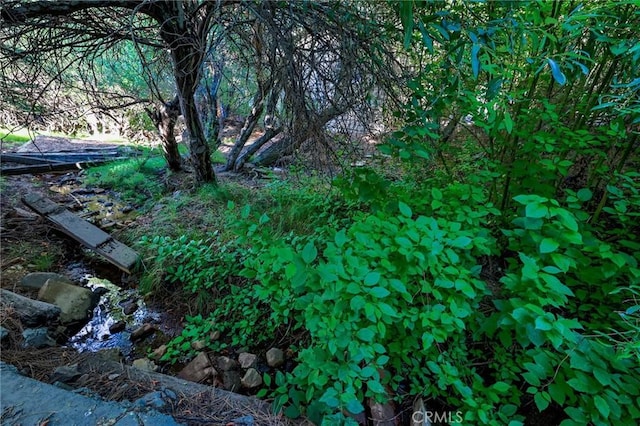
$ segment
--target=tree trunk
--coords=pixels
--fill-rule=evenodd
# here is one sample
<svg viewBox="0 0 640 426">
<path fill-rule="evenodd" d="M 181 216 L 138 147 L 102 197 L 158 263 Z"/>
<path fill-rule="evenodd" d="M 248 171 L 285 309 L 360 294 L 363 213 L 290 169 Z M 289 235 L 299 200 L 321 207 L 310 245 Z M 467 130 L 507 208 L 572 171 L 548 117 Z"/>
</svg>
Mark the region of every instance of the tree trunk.
<svg viewBox="0 0 640 426">
<path fill-rule="evenodd" d="M 186 128 L 183 134 L 183 139 L 189 148 L 189 160 L 194 169 L 197 183 L 215 182 L 216 180 L 211 161 L 209 147 L 207 143 L 202 124 L 197 108 L 194 96 L 199 81 L 200 69 L 203 58 L 203 52 L 198 48 L 197 41 L 186 36 L 173 41 L 171 52 L 173 61 L 174 71 L 180 105 Z"/>
<path fill-rule="evenodd" d="M 239 155 L 256 126 L 261 115 L 264 109 L 264 96 L 260 87 L 254 98 L 252 111 L 246 119 L 244 124 L 231 150 L 228 155 L 225 170 L 232 170 L 230 169 L 239 170 L 235 165 Z"/>
<path fill-rule="evenodd" d="M 292 155 L 295 151 L 302 143 L 304 140 L 300 139 L 296 139 L 291 135 L 287 135 L 263 151 L 258 155 L 253 163 L 260 166 L 267 166 L 271 165 L 281 158 L 288 155 Z"/>
<path fill-rule="evenodd" d="M 237 172 L 241 170 L 244 166 L 248 159 L 255 153 L 265 144 L 276 136 L 281 133 L 282 127 L 276 129 L 272 128 L 268 128 L 263 135 L 254 142 L 247 150 L 237 157 L 235 161 L 233 166 L 233 170 Z"/>
<path fill-rule="evenodd" d="M 173 171 L 179 171 L 182 169 L 180 156 L 174 132 L 176 121 L 180 114 L 179 101 L 177 96 L 169 102 L 165 103 L 159 108 L 152 111 L 148 109 L 145 110 L 158 130 L 161 140 L 164 157 L 167 162 L 169 169 Z"/>
</svg>

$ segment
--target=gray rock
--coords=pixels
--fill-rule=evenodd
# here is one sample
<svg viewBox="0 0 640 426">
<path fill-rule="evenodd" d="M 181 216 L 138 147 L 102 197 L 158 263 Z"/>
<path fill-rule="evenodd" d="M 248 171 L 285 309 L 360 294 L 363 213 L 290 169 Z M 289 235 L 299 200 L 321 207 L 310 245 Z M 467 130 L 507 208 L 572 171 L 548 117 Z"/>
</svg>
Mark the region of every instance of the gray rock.
<svg viewBox="0 0 640 426">
<path fill-rule="evenodd" d="M 395 419 L 395 411 L 393 405 L 390 403 L 386 403 L 384 404 L 376 402 L 374 399 L 370 398 L 369 401 L 369 405 L 371 413 L 371 418 L 374 426 L 396 426 Z"/>
<path fill-rule="evenodd" d="M 54 321 L 58 319 L 61 313 L 61 309 L 55 305 L 27 298 L 7 290 L 3 289 L 0 292 L 0 299 L 2 304 L 13 307 L 19 320 L 26 326 L 38 326 L 43 325 L 50 321 Z"/>
<path fill-rule="evenodd" d="M 183 379 L 195 382 L 202 382 L 207 379 L 217 375 L 217 373 L 213 367 L 206 353 L 202 352 L 197 356 L 179 372 L 177 376 Z"/>
<path fill-rule="evenodd" d="M 50 380 L 55 382 L 68 383 L 72 382 L 79 378 L 81 374 L 78 368 L 78 364 L 72 364 L 74 365 L 61 366 L 56 368 L 52 374 Z"/>
<path fill-rule="evenodd" d="M 216 341 L 220 338 L 221 334 L 220 331 L 216 330 L 211 332 L 210 332 L 209 336 L 211 341 Z"/>
<path fill-rule="evenodd" d="M 206 348 L 206 344 L 205 341 L 201 340 L 199 340 L 191 342 L 191 348 L 196 351 L 200 351 L 205 349 Z"/>
<path fill-rule="evenodd" d="M 155 391 L 145 395 L 137 400 L 133 402 L 134 407 L 140 408 L 144 408 L 149 407 L 160 410 L 166 407 L 168 403 L 163 397 L 165 397 L 161 391 Z"/>
<path fill-rule="evenodd" d="M 45 328 L 35 328 L 33 329 L 25 329 L 22 334 L 24 340 L 23 347 L 28 348 L 39 348 L 52 347 L 56 346 L 56 342 L 48 335 L 48 330 Z"/>
<path fill-rule="evenodd" d="M 62 275 L 56 273 L 48 272 L 34 272 L 26 275 L 22 279 L 18 285 L 23 288 L 34 289 L 38 290 L 42 288 L 49 279 L 53 279 L 59 281 L 65 282 L 69 284 L 73 284 L 69 279 Z"/>
<path fill-rule="evenodd" d="M 272 348 L 267 351 L 266 356 L 267 364 L 271 367 L 278 367 L 284 363 L 284 355 L 283 351 L 277 348 Z"/>
<path fill-rule="evenodd" d="M 146 426 L 171 426 L 180 424 L 169 416 L 161 414 L 154 410 L 134 413 L 122 403 L 86 397 L 17 374 L 15 369 L 0 362 L 0 369 L 2 380 L 2 405 L 3 411 L 2 424 L 40 425 L 46 423 L 43 419 L 47 419 L 49 424 L 56 425 L 104 425 L 108 424 Z M 4 409 L 15 406 L 16 410 Z"/>
<path fill-rule="evenodd" d="M 246 372 L 244 376 L 241 380 L 241 383 L 243 387 L 251 389 L 262 385 L 263 381 L 262 377 L 257 370 L 253 368 L 249 368 Z"/>
<path fill-rule="evenodd" d="M 168 348 L 167 345 L 163 344 L 154 350 L 150 356 L 150 358 L 154 360 L 158 360 L 162 358 L 167 352 Z"/>
<path fill-rule="evenodd" d="M 132 332 L 130 338 L 130 340 L 134 341 L 136 340 L 140 340 L 155 332 L 156 328 L 150 324 L 146 323 L 145 323 L 137 329 Z"/>
<path fill-rule="evenodd" d="M 86 288 L 70 284 L 66 281 L 53 279 L 48 279 L 38 293 L 38 298 L 43 301 L 54 304 L 61 309 L 60 322 L 65 323 L 84 321 L 88 319 L 93 309 L 96 305 L 96 301 L 92 291 Z"/>
<path fill-rule="evenodd" d="M 241 378 L 237 371 L 225 371 L 222 375 L 222 383 L 224 389 L 233 392 L 237 392 L 241 387 Z"/>
<path fill-rule="evenodd" d="M 238 364 L 236 361 L 231 358 L 224 356 L 219 356 L 221 357 L 217 357 L 215 361 L 217 369 L 221 371 L 228 371 L 232 370 L 236 368 Z"/>
<path fill-rule="evenodd" d="M 251 353 L 243 352 L 238 355 L 238 359 L 240 366 L 244 369 L 246 369 L 254 367 L 257 365 L 257 359 L 258 359 L 257 355 Z"/>
<path fill-rule="evenodd" d="M 157 371 L 158 368 L 155 363 L 147 358 L 141 358 L 133 361 L 132 365 L 136 368 L 143 371 L 152 372 Z"/>
<path fill-rule="evenodd" d="M 0 341 L 4 341 L 5 339 L 9 337 L 10 333 L 9 330 L 5 329 L 4 327 L 0 327 Z"/>
</svg>

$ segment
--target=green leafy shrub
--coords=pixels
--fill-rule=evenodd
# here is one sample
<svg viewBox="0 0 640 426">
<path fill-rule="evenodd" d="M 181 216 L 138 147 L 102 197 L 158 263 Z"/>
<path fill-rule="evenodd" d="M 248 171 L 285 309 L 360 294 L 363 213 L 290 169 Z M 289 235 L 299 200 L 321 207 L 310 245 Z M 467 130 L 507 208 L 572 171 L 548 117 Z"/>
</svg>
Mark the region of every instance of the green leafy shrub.
<svg viewBox="0 0 640 426">
<path fill-rule="evenodd" d="M 166 280 L 172 283 L 180 283 L 186 291 L 193 293 L 225 285 L 234 277 L 239 275 L 244 255 L 243 248 L 228 242 L 222 242 L 218 237 L 218 232 L 213 232 L 205 239 L 191 240 L 185 234 L 177 238 L 156 236 L 152 238 L 142 236 L 139 245 L 156 254 L 153 263 L 163 265 Z"/>
</svg>

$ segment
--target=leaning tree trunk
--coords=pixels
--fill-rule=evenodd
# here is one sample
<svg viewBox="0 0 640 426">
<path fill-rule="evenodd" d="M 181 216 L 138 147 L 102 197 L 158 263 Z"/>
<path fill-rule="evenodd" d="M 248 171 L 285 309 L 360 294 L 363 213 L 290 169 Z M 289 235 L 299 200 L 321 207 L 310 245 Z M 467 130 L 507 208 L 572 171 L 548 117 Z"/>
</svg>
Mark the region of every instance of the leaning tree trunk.
<svg viewBox="0 0 640 426">
<path fill-rule="evenodd" d="M 151 119 L 158 130 L 160 137 L 164 156 L 170 170 L 175 171 L 179 171 L 182 169 L 181 158 L 179 153 L 174 131 L 176 122 L 180 114 L 180 107 L 177 95 L 174 99 L 169 102 L 163 103 L 161 107 L 153 110 L 145 109 Z"/>
<path fill-rule="evenodd" d="M 240 171 L 244 166 L 250 157 L 254 154 L 264 145 L 271 140 L 276 136 L 282 132 L 282 126 L 276 129 L 272 128 L 268 128 L 263 135 L 258 138 L 254 143 L 250 145 L 248 149 L 238 156 L 233 165 L 233 170 L 236 172 Z"/>
<path fill-rule="evenodd" d="M 211 161 L 209 147 L 207 143 L 202 124 L 197 108 L 194 96 L 199 81 L 200 69 L 203 58 L 203 54 L 196 41 L 188 36 L 175 40 L 171 49 L 175 77 L 180 105 L 186 128 L 183 134 L 183 139 L 189 148 L 189 158 L 194 170 L 197 183 L 215 182 L 216 180 Z"/>
<path fill-rule="evenodd" d="M 227 171 L 238 168 L 235 165 L 239 155 L 251 135 L 257 124 L 264 109 L 264 99 L 263 92 L 259 86 L 253 102 L 253 107 L 242 128 L 233 146 L 228 155 L 225 170 Z"/>
</svg>

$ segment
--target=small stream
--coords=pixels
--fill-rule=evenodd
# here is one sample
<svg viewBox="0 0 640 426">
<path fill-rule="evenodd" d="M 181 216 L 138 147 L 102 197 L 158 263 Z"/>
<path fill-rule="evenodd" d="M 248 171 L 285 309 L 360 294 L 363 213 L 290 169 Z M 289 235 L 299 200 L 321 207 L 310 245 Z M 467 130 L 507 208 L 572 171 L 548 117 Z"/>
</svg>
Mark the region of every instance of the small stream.
<svg viewBox="0 0 640 426">
<path fill-rule="evenodd" d="M 66 273 L 73 281 L 85 286 L 101 296 L 89 322 L 67 341 L 69 345 L 81 352 L 88 351 L 94 352 L 105 349 L 118 348 L 126 360 L 146 355 L 146 348 L 159 346 L 177 331 L 166 325 L 177 323 L 169 315 L 154 309 L 146 304 L 143 298 L 135 288 L 136 282 L 129 282 L 133 277 L 122 273 L 115 267 L 101 261 L 97 264 L 89 258 L 93 256 L 83 257 L 66 265 Z M 77 214 L 108 232 L 112 227 L 129 223 L 135 216 L 134 207 L 119 202 L 110 192 L 100 188 L 83 188 L 75 175 L 71 174 L 49 187 L 53 191 L 70 196 L 76 202 L 66 206 Z M 158 331 L 141 342 L 131 342 L 131 333 L 145 323 L 152 324 Z"/>
<path fill-rule="evenodd" d="M 92 318 L 79 332 L 69 339 L 69 344 L 80 352 L 87 351 L 95 352 L 103 349 L 118 348 L 125 358 L 131 358 L 134 354 L 134 345 L 130 338 L 131 332 L 145 323 L 160 325 L 162 321 L 162 315 L 148 308 L 135 290 L 123 290 L 106 279 L 88 276 L 86 286 L 95 292 L 101 294 L 99 303 L 94 310 Z M 109 329 L 117 323 L 124 323 L 123 330 L 111 333 Z M 135 310 L 127 316 L 124 310 L 129 307 Z"/>
</svg>

